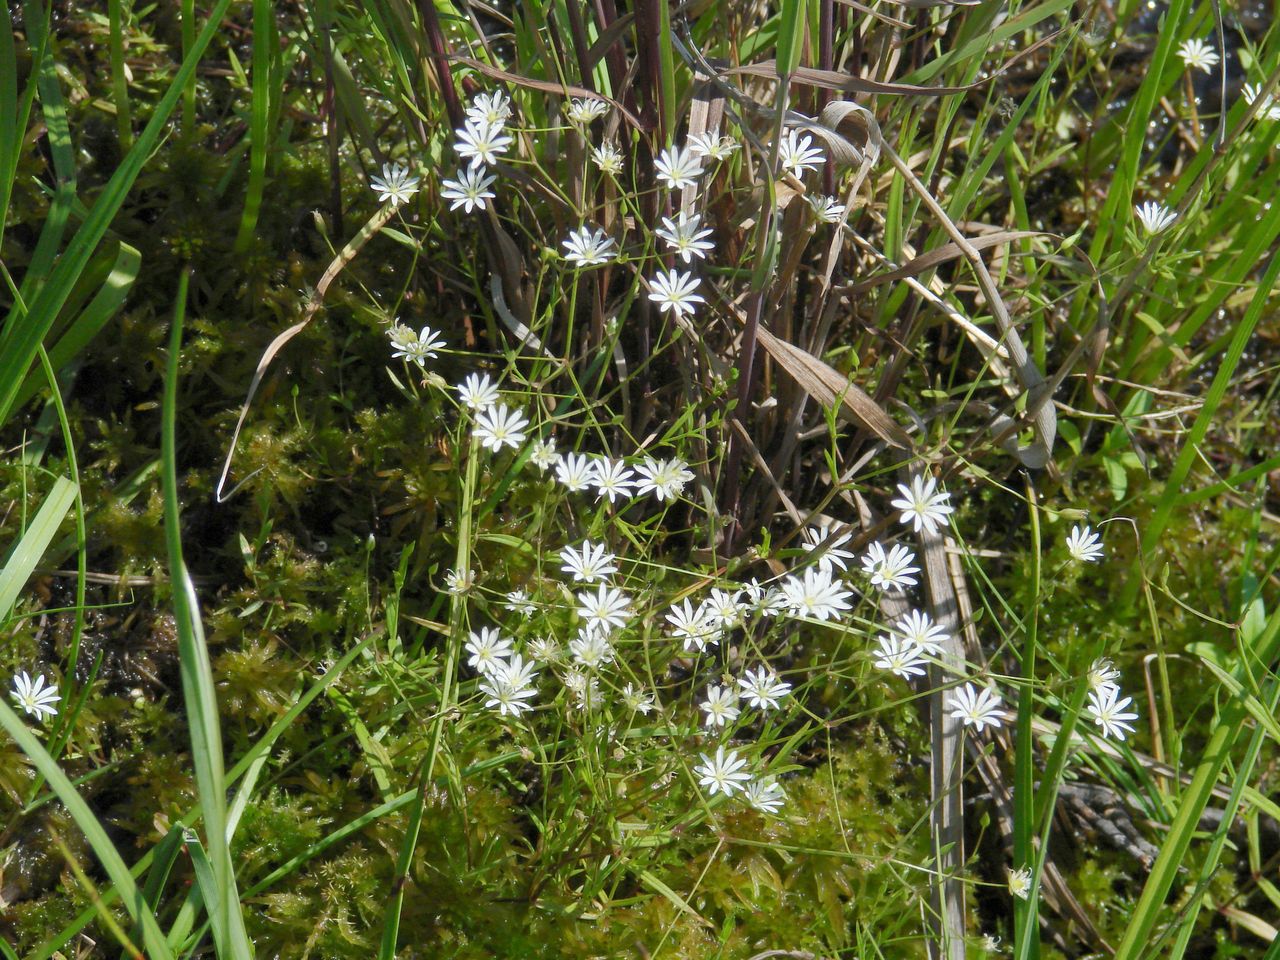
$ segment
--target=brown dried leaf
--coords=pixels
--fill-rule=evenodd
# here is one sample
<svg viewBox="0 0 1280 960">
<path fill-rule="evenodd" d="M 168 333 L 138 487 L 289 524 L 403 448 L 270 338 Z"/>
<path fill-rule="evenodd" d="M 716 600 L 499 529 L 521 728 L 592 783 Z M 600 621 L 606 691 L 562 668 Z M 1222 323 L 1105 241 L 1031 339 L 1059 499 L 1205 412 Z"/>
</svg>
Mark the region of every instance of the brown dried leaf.
<svg viewBox="0 0 1280 960">
<path fill-rule="evenodd" d="M 777 337 L 762 326 L 758 330 L 758 342 L 796 381 L 803 390 L 819 403 L 827 407 L 837 406 L 845 418 L 874 433 L 888 444 L 903 449 L 912 449 L 911 438 L 866 392 L 826 363 L 809 353 Z"/>
</svg>

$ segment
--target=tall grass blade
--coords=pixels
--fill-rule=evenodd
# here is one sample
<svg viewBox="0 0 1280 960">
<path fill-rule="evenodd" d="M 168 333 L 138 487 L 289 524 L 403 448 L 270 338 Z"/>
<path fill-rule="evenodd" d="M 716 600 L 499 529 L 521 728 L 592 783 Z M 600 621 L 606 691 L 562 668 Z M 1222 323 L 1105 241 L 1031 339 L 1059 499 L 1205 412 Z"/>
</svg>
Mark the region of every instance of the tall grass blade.
<svg viewBox="0 0 1280 960">
<path fill-rule="evenodd" d="M 178 362 L 190 275 L 186 270 L 181 274 L 170 336 L 165 380 L 162 425 L 162 466 L 165 525 L 183 694 L 191 733 L 192 757 L 202 808 L 218 900 L 209 904 L 216 943 L 221 946 L 220 955 L 241 960 L 249 960 L 253 956 L 240 907 L 226 830 L 226 798 L 221 736 L 214 683 L 196 593 L 183 557 L 176 457 L 176 427 Z"/>
<path fill-rule="evenodd" d="M 65 477 L 59 477 L 42 504 L 31 524 L 11 550 L 0 572 L 0 623 L 7 619 L 19 595 L 54 536 L 77 494 L 77 485 Z"/>
</svg>

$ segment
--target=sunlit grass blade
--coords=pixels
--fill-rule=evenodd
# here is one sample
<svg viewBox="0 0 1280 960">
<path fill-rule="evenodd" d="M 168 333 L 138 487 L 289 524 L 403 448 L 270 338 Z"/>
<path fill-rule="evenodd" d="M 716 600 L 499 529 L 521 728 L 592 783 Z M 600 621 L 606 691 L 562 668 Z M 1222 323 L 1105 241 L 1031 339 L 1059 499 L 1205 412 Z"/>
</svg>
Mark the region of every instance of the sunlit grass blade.
<svg viewBox="0 0 1280 960">
<path fill-rule="evenodd" d="M 65 477 L 58 477 L 28 528 L 10 551 L 0 572 L 0 623 L 7 618 L 36 566 L 48 547 L 77 494 L 77 485 Z"/>
<path fill-rule="evenodd" d="M 269 124 L 271 107 L 273 54 L 277 47 L 274 11 L 274 4 L 269 0 L 253 0 L 253 28 L 250 121 L 247 135 L 249 143 L 249 175 L 245 202 L 234 247 L 236 252 L 243 253 L 251 244 L 257 224 L 265 186 L 267 158 L 271 135 Z"/>
<path fill-rule="evenodd" d="M 183 693 L 191 735 L 193 765 L 200 797 L 218 899 L 209 904 L 215 937 L 221 956 L 250 960 L 253 954 L 244 925 L 226 830 L 226 801 L 221 732 L 215 689 L 198 601 L 183 556 L 177 471 L 177 376 L 190 274 L 184 270 L 180 278 L 170 336 L 162 413 L 162 454 L 165 527 Z"/>
</svg>

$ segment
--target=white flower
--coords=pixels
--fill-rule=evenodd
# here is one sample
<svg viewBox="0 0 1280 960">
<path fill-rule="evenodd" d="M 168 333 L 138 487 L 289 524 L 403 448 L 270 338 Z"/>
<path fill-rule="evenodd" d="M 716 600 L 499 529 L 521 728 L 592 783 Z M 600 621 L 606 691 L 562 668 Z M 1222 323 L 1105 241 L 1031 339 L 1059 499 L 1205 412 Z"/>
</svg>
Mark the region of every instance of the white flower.
<svg viewBox="0 0 1280 960">
<path fill-rule="evenodd" d="M 754 610 L 765 616 L 773 616 L 786 610 L 788 606 L 786 601 L 780 590 L 775 587 L 763 585 L 754 578 L 743 586 L 748 600 Z"/>
<path fill-rule="evenodd" d="M 601 701 L 599 682 L 595 676 L 573 668 L 566 672 L 563 678 L 564 685 L 573 696 L 579 709 L 588 710 L 598 707 Z"/>
<path fill-rule="evenodd" d="M 1010 870 L 1008 874 L 1008 888 L 1012 896 L 1022 900 L 1029 900 L 1032 884 L 1032 876 L 1030 870 L 1024 867 L 1016 870 Z"/>
<path fill-rule="evenodd" d="M 568 118 L 572 123 L 587 125 L 596 119 L 604 116 L 609 111 L 609 104 L 605 101 L 593 98 L 585 98 L 581 99 L 572 99 L 566 112 Z"/>
<path fill-rule="evenodd" d="M 475 584 L 474 571 L 470 570 L 461 572 L 451 569 L 446 572 L 445 581 L 447 591 L 451 594 L 460 595 L 469 591 Z"/>
<path fill-rule="evenodd" d="M 847 562 L 855 560 L 854 553 L 841 548 L 850 542 L 852 535 L 847 529 L 843 530 L 830 519 L 823 518 L 816 525 L 806 528 L 802 533 L 801 548 L 808 553 L 817 552 L 818 567 L 829 571 L 834 567 L 847 571 Z"/>
<path fill-rule="evenodd" d="M 939 655 L 943 645 L 949 638 L 949 634 L 931 620 L 928 614 L 917 610 L 912 610 L 894 624 L 893 629 L 926 654 L 933 656 Z"/>
<path fill-rule="evenodd" d="M 596 670 L 614 660 L 614 649 L 611 642 L 604 633 L 593 630 L 586 630 L 570 641 L 569 650 L 574 659 L 586 669 Z"/>
<path fill-rule="evenodd" d="M 663 227 L 655 231 L 656 235 L 665 241 L 669 248 L 688 265 L 694 256 L 705 259 L 707 252 L 714 250 L 714 244 L 704 239 L 713 233 L 710 229 L 700 229 L 701 217 L 696 214 L 690 217 L 682 210 L 674 221 L 667 217 L 662 217 Z"/>
<path fill-rule="evenodd" d="M 1212 69 L 1220 62 L 1220 58 L 1214 47 L 1205 41 L 1197 38 L 1185 40 L 1179 47 L 1179 55 L 1188 69 L 1198 69 L 1208 74 L 1212 73 Z"/>
<path fill-rule="evenodd" d="M 561 570 L 572 575 L 574 581 L 588 583 L 605 580 L 610 575 L 617 572 L 618 568 L 614 565 L 615 555 L 607 551 L 603 544 L 593 544 L 588 540 L 581 545 L 580 551 L 567 546 L 560 551 L 560 558 L 564 563 Z"/>
<path fill-rule="evenodd" d="M 637 688 L 631 683 L 627 683 L 621 691 L 621 698 L 624 708 L 629 711 L 639 713 L 646 716 L 654 709 L 654 698 L 642 690 Z"/>
<path fill-rule="evenodd" d="M 606 263 L 615 256 L 613 248 L 615 241 L 600 230 L 584 226 L 576 231 L 571 232 L 569 236 L 562 244 L 568 251 L 565 255 L 566 260 L 579 266 L 590 266 Z"/>
<path fill-rule="evenodd" d="M 687 315 L 692 316 L 695 312 L 695 304 L 705 303 L 705 299 L 695 292 L 700 283 L 700 279 L 693 277 L 691 273 L 674 270 L 661 272 L 649 281 L 650 289 L 648 296 L 650 300 L 658 303 L 662 313 L 672 310 L 678 315 Z"/>
<path fill-rule="evenodd" d="M 1091 530 L 1090 526 L 1073 525 L 1072 531 L 1066 541 L 1067 551 L 1073 559 L 1079 562 L 1091 562 L 1099 560 L 1104 554 L 1099 535 Z"/>
<path fill-rule="evenodd" d="M 746 786 L 745 799 L 755 808 L 765 813 L 772 814 L 777 812 L 785 802 L 786 796 L 781 787 L 773 777 L 764 778 L 751 780 Z"/>
<path fill-rule="evenodd" d="M 1156 235 L 1168 228 L 1176 219 L 1177 214 L 1160 202 L 1149 201 L 1135 207 L 1135 212 L 1144 229 L 1148 236 Z"/>
<path fill-rule="evenodd" d="M 494 165 L 499 160 L 499 155 L 505 153 L 514 139 L 504 133 L 502 124 L 495 124 L 484 122 L 477 124 L 468 120 L 462 129 L 454 131 L 460 140 L 453 146 L 459 156 L 465 159 L 470 158 L 469 168 L 473 170 L 482 169 L 486 165 Z"/>
<path fill-rule="evenodd" d="M 1126 733 L 1134 732 L 1135 728 L 1128 722 L 1137 719 L 1137 713 L 1124 712 L 1133 702 L 1131 697 L 1120 697 L 1120 689 L 1112 684 L 1092 691 L 1088 695 L 1087 711 L 1105 738 L 1125 739 Z"/>
<path fill-rule="evenodd" d="M 499 390 L 487 374 L 472 374 L 467 376 L 463 383 L 457 386 L 460 401 L 467 407 L 474 411 L 482 411 L 496 404 L 499 398 Z"/>
<path fill-rule="evenodd" d="M 500 715 L 518 716 L 521 712 L 532 709 L 532 704 L 525 702 L 536 694 L 535 683 L 536 675 L 533 662 L 525 662 L 519 654 L 514 654 L 509 662 L 501 663 L 480 682 L 479 689 L 487 697 L 485 706 L 497 709 Z"/>
<path fill-rule="evenodd" d="M 487 206 L 487 201 L 496 195 L 488 189 L 497 179 L 493 176 L 486 176 L 486 168 L 469 167 L 458 171 L 455 179 L 443 179 L 441 197 L 453 201 L 449 209 L 454 210 L 462 207 L 466 213 L 471 213 L 474 209 L 485 210 Z"/>
<path fill-rule="evenodd" d="M 673 636 L 682 641 L 684 650 L 702 652 L 710 644 L 718 644 L 719 632 L 709 619 L 705 607 L 694 608 L 687 597 L 680 605 L 673 604 L 665 618 L 666 622 L 671 625 Z"/>
<path fill-rule="evenodd" d="M 846 211 L 846 207 L 831 197 L 810 195 L 805 198 L 820 221 L 833 224 L 840 222 Z"/>
<path fill-rule="evenodd" d="M 471 632 L 464 648 L 470 654 L 468 664 L 482 675 L 490 674 L 498 666 L 505 663 L 506 659 L 513 652 L 513 645 L 511 640 L 502 636 L 497 629 L 485 627 L 477 632 Z"/>
<path fill-rule="evenodd" d="M 806 171 L 819 169 L 825 161 L 821 150 L 811 147 L 812 138 L 805 134 L 802 138 L 796 130 L 792 129 L 786 132 L 779 146 L 779 160 L 782 170 L 800 179 Z"/>
<path fill-rule="evenodd" d="M 506 594 L 504 606 L 510 612 L 527 617 L 536 613 L 537 607 L 530 599 L 528 593 L 521 587 Z"/>
<path fill-rule="evenodd" d="M 52 684 L 46 686 L 44 674 L 37 674 L 34 681 L 24 670 L 14 676 L 11 697 L 25 713 L 40 720 L 46 716 L 53 717 L 59 712 L 54 705 L 61 698 Z"/>
<path fill-rule="evenodd" d="M 420 181 L 418 177 L 411 176 L 408 168 L 399 164 L 383 164 L 381 178 L 375 176 L 370 178 L 370 187 L 377 193 L 380 203 L 390 201 L 393 206 L 398 206 L 408 201 L 418 192 Z"/>
<path fill-rule="evenodd" d="M 695 477 L 686 463 L 678 458 L 663 460 L 656 460 L 646 457 L 644 463 L 636 467 L 636 494 L 641 495 L 651 493 L 660 501 L 673 500 L 681 495 L 686 484 Z"/>
<path fill-rule="evenodd" d="M 703 171 L 701 160 L 686 148 L 678 149 L 672 146 L 662 151 L 655 164 L 657 177 L 672 189 L 680 189 L 694 184 Z"/>
<path fill-rule="evenodd" d="M 964 726 L 975 726 L 980 733 L 986 726 L 998 727 L 1003 724 L 1002 698 L 992 688 L 984 688 L 980 691 L 971 683 L 967 683 L 945 702 L 950 716 L 962 720 Z"/>
<path fill-rule="evenodd" d="M 754 671 L 749 670 L 737 681 L 743 692 L 742 696 L 750 706 L 765 710 L 777 708 L 779 700 L 790 692 L 791 685 L 779 679 L 776 673 L 763 666 Z"/>
<path fill-rule="evenodd" d="M 516 448 L 524 441 L 529 422 L 522 411 L 510 409 L 501 403 L 481 411 L 476 417 L 473 434 L 486 449 L 497 452 L 504 446 Z"/>
<path fill-rule="evenodd" d="M 951 494 L 943 492 L 936 492 L 936 480 L 931 475 L 926 480 L 921 474 L 913 475 L 911 487 L 901 484 L 896 485 L 902 499 L 892 500 L 891 505 L 901 510 L 900 522 L 913 527 L 914 531 L 918 533 L 922 531 L 933 534 L 939 524 L 946 524 L 946 516 L 954 512 L 954 508 L 947 504 Z"/>
<path fill-rule="evenodd" d="M 551 436 L 538 440 L 532 445 L 529 458 L 530 462 L 541 471 L 545 471 L 557 462 L 555 439 Z"/>
<path fill-rule="evenodd" d="M 540 637 L 536 637 L 527 641 L 526 650 L 532 660 L 545 663 L 552 663 L 558 661 L 562 652 L 556 640 Z"/>
<path fill-rule="evenodd" d="M 575 492 L 587 489 L 590 485 L 595 472 L 594 465 L 585 454 L 579 455 L 569 453 L 559 457 L 556 463 L 556 479 L 571 492 Z"/>
<path fill-rule="evenodd" d="M 982 948 L 989 953 L 998 953 L 1001 949 L 1001 939 L 998 935 L 988 934 L 983 934 L 982 943 Z"/>
<path fill-rule="evenodd" d="M 704 722 L 707 727 L 713 729 L 724 726 L 735 720 L 740 715 L 740 710 L 737 705 L 738 695 L 731 687 L 714 685 L 708 687 L 705 700 L 701 703 L 700 707 L 706 714 Z"/>
<path fill-rule="evenodd" d="M 687 148 L 697 157 L 720 161 L 725 159 L 738 149 L 739 145 L 735 140 L 727 137 L 714 137 L 709 134 L 699 134 L 688 137 Z"/>
<path fill-rule="evenodd" d="M 745 759 L 739 758 L 736 750 L 726 751 L 723 746 L 717 746 L 714 758 L 701 753 L 702 763 L 694 767 L 694 772 L 699 778 L 700 785 L 706 787 L 712 796 L 718 792 L 730 797 L 733 792 L 745 789 L 744 782 L 751 780 L 751 775 L 741 770 L 746 764 Z"/>
<path fill-rule="evenodd" d="M 591 152 L 592 160 L 602 173 L 616 176 L 622 174 L 624 157 L 612 143 L 607 142 L 597 148 L 593 148 Z"/>
<path fill-rule="evenodd" d="M 635 483 L 635 475 L 623 461 L 602 457 L 594 462 L 590 483 L 598 490 L 597 501 L 607 496 L 611 505 L 617 496 L 630 497 Z"/>
<path fill-rule="evenodd" d="M 1260 117 L 1272 120 L 1280 120 L 1280 103 L 1272 94 L 1268 94 L 1262 101 L 1258 113 Z M 1262 91 L 1260 87 L 1251 83 L 1244 83 L 1241 94 L 1248 104 L 1253 105 L 1261 96 Z"/>
<path fill-rule="evenodd" d="M 873 664 L 878 668 L 887 670 L 905 679 L 909 679 L 913 676 L 924 676 L 925 670 L 920 648 L 906 638 L 890 634 L 877 637 L 877 649 L 878 655 Z"/>
<path fill-rule="evenodd" d="M 622 628 L 630 614 L 630 605 L 628 596 L 621 590 L 602 584 L 593 595 L 590 591 L 582 591 L 577 594 L 578 605 L 577 612 L 586 622 L 587 628 L 593 630 L 606 630 L 610 627 Z"/>
<path fill-rule="evenodd" d="M 424 366 L 427 358 L 435 359 L 438 355 L 437 351 L 445 347 L 445 341 L 427 325 L 416 335 L 411 329 L 396 322 L 387 332 L 392 342 L 393 358 L 411 360 L 420 366 Z"/>
<path fill-rule="evenodd" d="M 742 621 L 742 606 L 738 599 L 738 592 L 715 588 L 703 603 L 701 609 L 705 617 L 712 625 L 722 629 L 731 629 Z"/>
<path fill-rule="evenodd" d="M 1088 685 L 1090 690 L 1099 691 L 1109 688 L 1118 689 L 1119 672 L 1110 659 L 1106 657 L 1095 659 L 1089 669 L 1087 676 Z"/>
<path fill-rule="evenodd" d="M 796 617 L 809 617 L 822 621 L 837 617 L 840 611 L 849 609 L 852 593 L 833 580 L 829 570 L 811 568 L 804 571 L 802 576 L 794 575 L 787 577 L 781 585 L 782 596 L 790 612 Z"/>
<path fill-rule="evenodd" d="M 501 91 L 496 91 L 491 94 L 477 94 L 466 110 L 466 119 L 477 125 L 486 123 L 500 127 L 504 125 L 511 116 L 510 99 Z"/>
<path fill-rule="evenodd" d="M 870 575 L 871 585 L 886 590 L 896 588 L 900 589 L 917 583 L 916 579 L 909 574 L 919 572 L 919 568 L 912 566 L 916 557 L 913 552 L 901 544 L 894 544 L 887 554 L 882 544 L 873 541 L 862 561 L 864 571 Z"/>
</svg>

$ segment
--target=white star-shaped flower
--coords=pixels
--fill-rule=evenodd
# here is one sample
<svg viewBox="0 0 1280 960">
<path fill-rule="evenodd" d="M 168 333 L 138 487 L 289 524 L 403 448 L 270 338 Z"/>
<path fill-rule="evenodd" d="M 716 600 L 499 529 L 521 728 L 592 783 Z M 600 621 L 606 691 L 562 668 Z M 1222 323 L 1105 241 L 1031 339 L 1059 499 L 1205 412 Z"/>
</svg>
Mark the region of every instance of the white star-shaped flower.
<svg viewBox="0 0 1280 960">
<path fill-rule="evenodd" d="M 872 542 L 862 560 L 864 571 L 869 575 L 872 586 L 887 590 L 914 585 L 918 582 L 911 574 L 919 572 L 919 568 L 912 566 L 916 557 L 913 552 L 901 544 L 894 544 L 887 553 L 880 542 Z"/>
<path fill-rule="evenodd" d="M 720 161 L 726 159 L 738 149 L 739 144 L 731 138 L 714 136 L 710 134 L 699 134 L 689 137 L 687 144 L 688 149 L 697 157 Z"/>
<path fill-rule="evenodd" d="M 702 652 L 709 645 L 718 643 L 719 631 L 709 618 L 703 605 L 695 608 L 687 597 L 681 604 L 673 604 L 664 618 L 672 628 L 673 637 L 682 641 L 684 650 Z"/>
<path fill-rule="evenodd" d="M 606 142 L 591 151 L 592 160 L 602 173 L 616 176 L 621 174 L 623 170 L 624 158 L 614 144 Z"/>
<path fill-rule="evenodd" d="M 624 627 L 631 612 L 629 598 L 624 592 L 616 588 L 601 584 L 594 593 L 582 591 L 577 594 L 578 607 L 576 612 L 586 623 L 587 628 L 591 630 L 604 630 Z"/>
<path fill-rule="evenodd" d="M 445 341 L 428 326 L 424 326 L 420 332 L 416 334 L 407 326 L 395 322 L 388 331 L 393 350 L 393 358 L 401 358 L 412 361 L 420 366 L 425 366 L 426 358 L 435 359 L 438 355 L 437 351 L 447 346 Z"/>
<path fill-rule="evenodd" d="M 693 277 L 691 273 L 674 270 L 661 272 L 649 281 L 650 289 L 648 296 L 650 300 L 659 304 L 659 308 L 662 312 L 673 311 L 678 315 L 692 316 L 695 312 L 695 304 L 705 303 L 705 299 L 695 292 L 700 284 L 700 279 Z"/>
<path fill-rule="evenodd" d="M 1213 68 L 1220 62 L 1220 58 L 1215 48 L 1205 41 L 1198 38 L 1193 38 L 1185 41 L 1179 47 L 1179 55 L 1188 69 L 1198 69 L 1208 74 L 1212 73 Z"/>
<path fill-rule="evenodd" d="M 53 684 L 46 686 L 44 674 L 37 674 L 34 680 L 24 670 L 14 676 L 11 697 L 24 712 L 41 720 L 45 717 L 53 717 L 58 713 L 55 705 L 61 698 Z"/>
<path fill-rule="evenodd" d="M 480 630 L 471 632 L 464 648 L 470 655 L 467 663 L 479 673 L 486 675 L 492 672 L 499 665 L 504 663 L 513 650 L 513 645 L 511 640 L 502 636 L 496 628 L 481 628 Z"/>
<path fill-rule="evenodd" d="M 459 156 L 470 161 L 469 168 L 473 170 L 496 164 L 501 154 L 505 153 L 513 142 L 513 138 L 505 134 L 502 125 L 485 122 L 477 124 L 469 121 L 462 128 L 454 132 L 460 138 L 454 147 Z"/>
<path fill-rule="evenodd" d="M 587 489 L 591 484 L 595 472 L 594 463 L 584 454 L 580 455 L 569 453 L 560 456 L 556 463 L 556 480 L 572 493 Z"/>
<path fill-rule="evenodd" d="M 745 790 L 744 784 L 751 779 L 751 775 L 742 769 L 746 764 L 745 759 L 740 758 L 736 750 L 726 751 L 723 746 L 718 746 L 713 757 L 701 753 L 702 763 L 695 766 L 693 771 L 699 778 L 699 783 L 713 796 L 718 792 L 730 797 L 735 791 Z"/>
<path fill-rule="evenodd" d="M 616 558 L 614 554 L 608 551 L 603 544 L 593 544 L 588 540 L 583 542 L 579 550 L 566 545 L 560 552 L 560 557 L 563 562 L 562 571 L 570 574 L 575 582 L 590 583 L 606 580 L 611 574 L 616 573 L 618 569 L 614 562 Z"/>
<path fill-rule="evenodd" d="M 657 460 L 646 457 L 644 463 L 636 467 L 636 492 L 640 495 L 651 493 L 660 501 L 673 500 L 680 496 L 688 482 L 695 478 L 686 463 L 678 458 Z"/>
<path fill-rule="evenodd" d="M 846 207 L 831 197 L 810 195 L 805 198 L 819 220 L 826 223 L 838 223 L 845 215 Z"/>
<path fill-rule="evenodd" d="M 549 436 L 535 442 L 531 449 L 529 460 L 541 471 L 545 471 L 556 463 L 557 459 L 555 439 Z"/>
<path fill-rule="evenodd" d="M 962 720 L 964 726 L 974 726 L 979 733 L 987 726 L 998 727 L 1003 724 L 1002 698 L 991 688 L 978 689 L 970 682 L 961 687 L 946 702 L 950 717 Z"/>
<path fill-rule="evenodd" d="M 511 114 L 510 99 L 501 91 L 497 91 L 491 94 L 480 93 L 475 96 L 466 110 L 466 119 L 477 125 L 485 123 L 501 127 L 505 125 Z"/>
<path fill-rule="evenodd" d="M 786 799 L 786 794 L 773 776 L 764 778 L 751 780 L 747 785 L 745 792 L 745 798 L 749 804 L 764 813 L 774 814 L 781 808 Z"/>
<path fill-rule="evenodd" d="M 949 638 L 949 634 L 931 620 L 928 614 L 917 610 L 911 610 L 894 624 L 894 630 L 923 652 L 934 657 L 941 653 L 942 646 Z"/>
<path fill-rule="evenodd" d="M 609 105 L 606 101 L 593 98 L 585 98 L 581 99 L 571 99 L 566 114 L 571 122 L 585 126 L 608 113 Z"/>
<path fill-rule="evenodd" d="M 597 500 L 607 497 L 610 503 L 614 503 L 617 497 L 629 498 L 636 481 L 635 475 L 623 461 L 604 457 L 595 460 L 590 483 L 597 489 Z"/>
<path fill-rule="evenodd" d="M 709 728 L 714 729 L 725 726 L 737 719 L 740 713 L 740 709 L 737 705 L 738 695 L 731 687 L 713 685 L 708 687 L 704 701 L 700 705 L 700 709 L 707 713 L 703 723 Z"/>
<path fill-rule="evenodd" d="M 819 169 L 825 162 L 822 151 L 812 147 L 812 138 L 808 134 L 801 136 L 796 130 L 792 129 L 786 132 L 779 146 L 779 162 L 782 170 L 799 179 L 806 171 Z"/>
<path fill-rule="evenodd" d="M 947 516 L 955 510 L 948 503 L 951 494 L 936 490 L 936 479 L 918 474 L 912 477 L 911 485 L 898 484 L 897 488 L 901 498 L 891 501 L 891 505 L 901 510 L 900 522 L 910 526 L 918 533 L 924 531 L 932 535 L 940 524 L 945 525 Z"/>
<path fill-rule="evenodd" d="M 562 244 L 566 248 L 565 259 L 579 266 L 590 266 L 606 263 L 615 256 L 613 249 L 615 241 L 601 230 L 584 226 L 570 233 L 568 237 Z"/>
<path fill-rule="evenodd" d="M 921 655 L 922 651 L 907 638 L 890 634 L 877 637 L 877 656 L 873 663 L 877 668 L 889 671 L 905 679 L 925 675 L 924 661 Z"/>
<path fill-rule="evenodd" d="M 473 374 L 467 376 L 462 384 L 458 385 L 457 389 L 460 401 L 468 408 L 474 411 L 481 411 L 496 404 L 499 399 L 499 390 L 487 374 Z"/>
<path fill-rule="evenodd" d="M 831 572 L 820 568 L 811 568 L 804 571 L 802 575 L 791 575 L 783 581 L 781 587 L 782 596 L 790 613 L 797 617 L 807 617 L 822 621 L 826 621 L 838 617 L 840 611 L 849 609 L 852 593 L 833 580 Z"/>
<path fill-rule="evenodd" d="M 487 201 L 496 195 L 488 189 L 497 179 L 493 176 L 486 176 L 486 168 L 469 167 L 458 171 L 455 179 L 443 179 L 441 197 L 453 201 L 449 209 L 454 210 L 462 207 L 467 214 L 476 209 L 483 210 L 487 209 Z"/>
<path fill-rule="evenodd" d="M 678 148 L 671 146 L 662 151 L 655 163 L 657 178 L 673 189 L 680 189 L 694 184 L 703 171 L 701 160 L 686 148 Z"/>
<path fill-rule="evenodd" d="M 418 191 L 420 182 L 419 178 L 411 175 L 408 168 L 399 164 L 383 164 L 381 177 L 370 177 L 370 187 L 377 193 L 379 201 L 384 203 L 390 201 L 393 206 L 398 206 L 409 201 Z"/>
<path fill-rule="evenodd" d="M 497 710 L 500 715 L 518 716 L 522 712 L 532 709 L 532 704 L 526 702 L 536 694 L 534 663 L 524 661 L 520 654 L 513 654 L 510 661 L 501 663 L 480 682 L 479 689 L 486 697 L 486 706 Z"/>
<path fill-rule="evenodd" d="M 576 662 L 586 669 L 596 670 L 614 660 L 614 649 L 606 633 L 594 630 L 584 630 L 568 644 L 570 653 Z"/>
<path fill-rule="evenodd" d="M 691 217 L 682 210 L 674 221 L 667 217 L 662 217 L 663 227 L 654 231 L 684 263 L 688 264 L 694 256 L 705 259 L 707 253 L 714 250 L 714 244 L 704 239 L 712 234 L 711 229 L 701 229 L 701 216 L 696 214 Z"/>
<path fill-rule="evenodd" d="M 1092 531 L 1089 526 L 1074 525 L 1066 541 L 1066 547 L 1069 554 L 1073 559 L 1079 562 L 1093 562 L 1102 558 L 1104 551 L 1098 534 Z"/>
<path fill-rule="evenodd" d="M 843 571 L 847 571 L 847 564 L 855 559 L 855 554 L 842 548 L 852 540 L 852 532 L 828 518 L 822 518 L 814 525 L 804 529 L 800 546 L 807 553 L 816 554 L 819 567 L 827 571 L 836 566 Z"/>
<path fill-rule="evenodd" d="M 473 430 L 474 435 L 486 449 L 497 452 L 504 446 L 518 448 L 525 438 L 529 421 L 521 410 L 513 410 L 502 404 L 496 404 L 477 413 Z"/>
<path fill-rule="evenodd" d="M 1176 220 L 1177 214 L 1161 203 L 1153 201 L 1149 201 L 1135 207 L 1135 212 L 1145 231 L 1148 236 L 1153 236 L 1164 231 Z"/>
<path fill-rule="evenodd" d="M 779 701 L 791 691 L 791 684 L 780 680 L 776 673 L 762 665 L 754 671 L 748 670 L 737 682 L 742 691 L 742 696 L 750 706 L 763 710 L 776 709 L 779 705 Z"/>
<path fill-rule="evenodd" d="M 1099 687 L 1088 694 L 1087 712 L 1096 725 L 1100 728 L 1103 737 L 1124 740 L 1127 733 L 1133 733 L 1135 729 L 1128 721 L 1137 719 L 1137 714 L 1125 711 L 1133 702 L 1131 697 L 1120 697 L 1120 689 L 1113 685 Z"/>
</svg>

